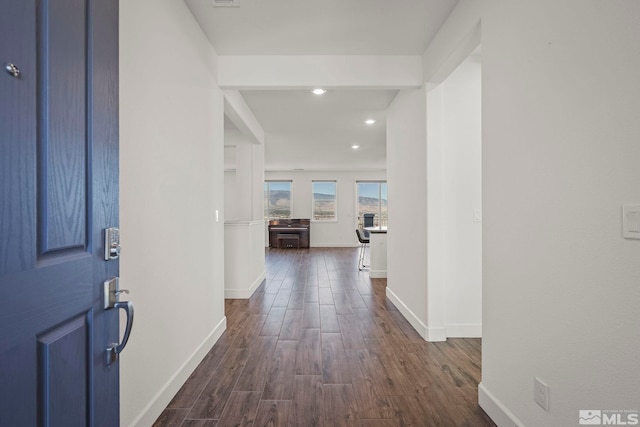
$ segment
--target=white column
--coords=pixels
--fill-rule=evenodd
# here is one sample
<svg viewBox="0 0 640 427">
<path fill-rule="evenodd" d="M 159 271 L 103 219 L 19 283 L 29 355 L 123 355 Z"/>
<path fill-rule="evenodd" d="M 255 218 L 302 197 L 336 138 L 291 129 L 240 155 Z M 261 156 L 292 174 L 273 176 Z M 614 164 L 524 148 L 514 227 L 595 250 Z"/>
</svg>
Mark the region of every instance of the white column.
<svg viewBox="0 0 640 427">
<path fill-rule="evenodd" d="M 251 220 L 253 215 L 252 205 L 253 197 L 253 144 L 246 142 L 241 142 L 236 145 L 236 193 L 234 197 L 236 198 L 236 215 L 238 220 Z"/>
<path fill-rule="evenodd" d="M 253 144 L 252 149 L 252 220 L 264 220 L 264 205 L 263 207 L 264 199 L 264 143 L 262 144 Z"/>
</svg>

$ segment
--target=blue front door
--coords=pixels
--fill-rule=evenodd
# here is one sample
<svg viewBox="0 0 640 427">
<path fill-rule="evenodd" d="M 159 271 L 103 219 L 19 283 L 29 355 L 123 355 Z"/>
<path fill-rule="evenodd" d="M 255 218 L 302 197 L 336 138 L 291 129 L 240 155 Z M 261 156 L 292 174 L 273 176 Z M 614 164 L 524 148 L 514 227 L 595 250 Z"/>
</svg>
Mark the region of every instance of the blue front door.
<svg viewBox="0 0 640 427">
<path fill-rule="evenodd" d="M 105 261 L 103 228 L 118 226 L 118 0 L 0 0 L 0 426 L 117 426 L 119 407 L 118 362 L 107 365 L 106 348 L 118 340 L 118 312 L 103 307 L 103 281 L 118 275 L 118 260 Z"/>
</svg>

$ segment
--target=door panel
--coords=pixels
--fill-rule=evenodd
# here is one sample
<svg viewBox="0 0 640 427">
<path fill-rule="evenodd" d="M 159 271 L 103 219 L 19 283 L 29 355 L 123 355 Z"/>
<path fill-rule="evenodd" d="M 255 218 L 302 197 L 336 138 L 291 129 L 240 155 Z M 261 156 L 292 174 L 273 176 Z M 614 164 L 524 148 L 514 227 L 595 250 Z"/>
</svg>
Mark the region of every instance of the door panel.
<svg viewBox="0 0 640 427">
<path fill-rule="evenodd" d="M 90 337 L 88 319 L 91 314 L 83 314 L 59 325 L 37 338 L 38 346 L 38 383 L 40 387 L 38 394 L 39 406 L 41 413 L 39 417 L 44 425 L 82 425 L 79 421 L 88 420 L 88 388 L 90 381 L 90 374 L 88 363 L 90 353 L 89 342 Z"/>
<path fill-rule="evenodd" d="M 119 407 L 118 363 L 106 366 L 106 348 L 118 340 L 118 312 L 103 309 L 103 281 L 118 275 L 118 260 L 104 261 L 102 229 L 118 225 L 118 65 L 118 0 L 0 0 L 0 249 L 0 426 L 117 426 Z M 4 70 L 6 63 L 16 64 L 21 72 L 18 78 Z"/>
<path fill-rule="evenodd" d="M 40 165 L 38 182 L 39 212 L 39 235 L 41 239 L 41 254 L 49 254 L 71 248 L 86 249 L 87 211 L 87 184 L 86 180 L 87 164 L 87 68 L 87 25 L 85 0 L 41 0 L 38 7 L 37 22 L 38 43 L 37 58 L 39 82 L 37 119 L 38 123 L 38 148 Z"/>
</svg>

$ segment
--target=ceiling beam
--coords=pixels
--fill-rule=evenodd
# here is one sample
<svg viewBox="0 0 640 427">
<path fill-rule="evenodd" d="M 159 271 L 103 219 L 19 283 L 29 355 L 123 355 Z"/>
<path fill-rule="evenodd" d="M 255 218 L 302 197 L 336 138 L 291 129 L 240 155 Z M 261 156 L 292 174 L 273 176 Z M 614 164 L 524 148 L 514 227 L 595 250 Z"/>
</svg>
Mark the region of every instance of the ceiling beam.
<svg viewBox="0 0 640 427">
<path fill-rule="evenodd" d="M 244 135 L 250 139 L 253 143 L 264 144 L 265 140 L 265 134 L 262 127 L 238 90 L 223 90 L 224 94 L 224 113 L 238 129 Z"/>
<path fill-rule="evenodd" d="M 221 87 L 241 90 L 258 89 L 309 89 L 317 87 L 329 88 L 380 89 L 399 89 L 418 88 L 423 85 L 422 56 L 365 55 L 257 55 L 255 56 L 218 56 L 218 82 Z"/>
</svg>

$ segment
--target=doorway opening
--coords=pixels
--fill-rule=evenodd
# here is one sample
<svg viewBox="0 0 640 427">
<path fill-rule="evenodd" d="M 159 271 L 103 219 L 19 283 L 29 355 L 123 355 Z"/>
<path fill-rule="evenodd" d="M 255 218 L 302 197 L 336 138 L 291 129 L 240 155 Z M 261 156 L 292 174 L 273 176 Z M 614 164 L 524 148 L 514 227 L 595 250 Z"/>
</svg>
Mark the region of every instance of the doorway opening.
<svg viewBox="0 0 640 427">
<path fill-rule="evenodd" d="M 431 288 L 441 287 L 431 294 L 438 296 L 441 313 L 440 321 L 445 334 L 440 339 L 459 337 L 482 337 L 482 161 L 481 120 L 481 49 L 479 45 L 439 84 L 431 88 L 427 93 L 428 129 L 427 169 L 428 173 L 428 243 L 430 247 L 428 281 Z"/>
</svg>

